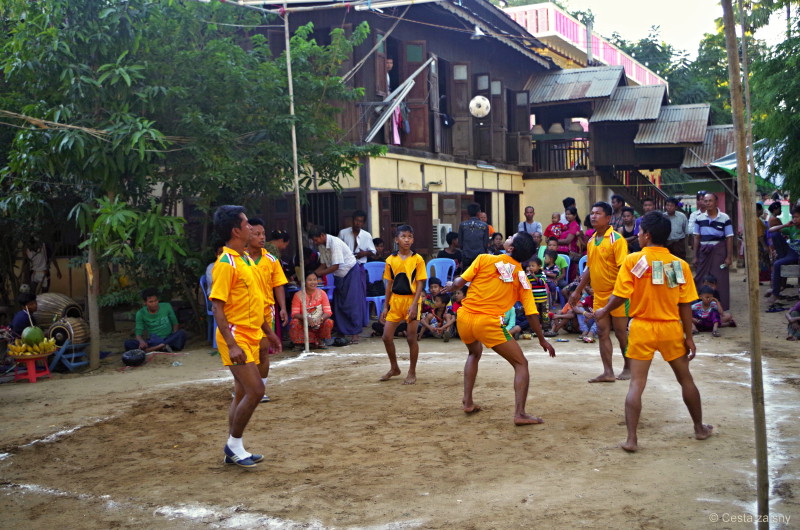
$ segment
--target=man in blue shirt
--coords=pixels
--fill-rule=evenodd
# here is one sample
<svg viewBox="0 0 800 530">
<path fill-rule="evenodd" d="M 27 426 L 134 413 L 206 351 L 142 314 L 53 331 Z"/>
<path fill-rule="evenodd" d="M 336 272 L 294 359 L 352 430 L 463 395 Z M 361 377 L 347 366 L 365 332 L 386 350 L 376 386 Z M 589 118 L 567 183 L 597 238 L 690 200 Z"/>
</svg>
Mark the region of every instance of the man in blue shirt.
<svg viewBox="0 0 800 530">
<path fill-rule="evenodd" d="M 31 326 L 31 321 L 33 318 L 33 313 L 36 312 L 38 307 L 35 294 L 30 293 L 21 293 L 17 299 L 18 304 L 23 308 L 13 316 L 10 327 L 17 336 L 21 336 L 21 335 L 25 328 Z"/>
<path fill-rule="evenodd" d="M 126 351 L 139 348 L 147 352 L 158 351 L 178 351 L 184 348 L 186 340 L 186 335 L 185 331 L 178 329 L 178 322 L 172 306 L 167 303 L 159 303 L 157 292 L 153 287 L 143 290 L 142 295 L 145 305 L 136 314 L 135 339 L 126 340 L 124 346 Z"/>
</svg>

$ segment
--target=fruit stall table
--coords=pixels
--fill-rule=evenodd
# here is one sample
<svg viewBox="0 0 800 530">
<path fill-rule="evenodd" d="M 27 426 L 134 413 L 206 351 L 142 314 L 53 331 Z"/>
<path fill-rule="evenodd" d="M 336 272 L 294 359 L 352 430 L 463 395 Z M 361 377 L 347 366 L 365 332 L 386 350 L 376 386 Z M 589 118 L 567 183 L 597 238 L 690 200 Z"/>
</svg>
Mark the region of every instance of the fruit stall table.
<svg viewBox="0 0 800 530">
<path fill-rule="evenodd" d="M 27 380 L 32 383 L 36 382 L 38 378 L 51 376 L 47 361 L 48 354 L 30 356 L 10 356 L 16 361 L 14 381 Z M 43 367 L 37 367 L 37 361 L 42 361 Z"/>
</svg>

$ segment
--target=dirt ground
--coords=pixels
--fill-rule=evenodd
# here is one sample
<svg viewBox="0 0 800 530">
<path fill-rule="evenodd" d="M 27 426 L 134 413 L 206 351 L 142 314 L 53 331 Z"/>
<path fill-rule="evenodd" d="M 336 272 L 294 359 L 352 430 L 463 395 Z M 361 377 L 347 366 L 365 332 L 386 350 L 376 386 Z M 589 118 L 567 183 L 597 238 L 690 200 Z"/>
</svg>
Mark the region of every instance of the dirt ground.
<svg viewBox="0 0 800 530">
<path fill-rule="evenodd" d="M 692 439 L 692 427 L 669 366 L 658 358 L 653 364 L 640 427 L 640 453 L 628 455 L 616 446 L 625 436 L 623 409 L 627 383 L 591 385 L 585 381 L 601 372 L 597 347 L 576 342 L 555 343 L 558 357 L 550 359 L 530 341 L 522 341 L 533 374 L 527 410 L 544 418 L 544 425 L 521 427 L 512 425 L 512 369 L 491 351 L 482 358 L 475 397 L 485 410 L 467 417 L 460 410 L 465 349 L 461 342 L 422 341 L 417 385 L 403 386 L 400 379 L 378 383 L 388 364 L 379 339 L 363 339 L 360 345 L 303 355 L 290 352 L 275 356 L 267 390 L 273 401 L 258 408 L 244 437 L 248 449 L 268 456 L 254 473 L 221 464 L 232 380 L 202 342 L 181 356 L 159 356 L 143 367 L 122 372 L 118 354 L 107 359 L 100 370 L 79 374 L 56 374 L 50 381 L 0 384 L 0 493 L 3 528 L 188 528 L 409 528 L 611 527 L 616 528 L 751 527 L 755 506 L 755 472 L 745 291 L 741 273 L 731 280 L 737 329 L 724 329 L 720 340 L 703 333 L 697 340 L 699 353 L 691 366 L 703 398 L 705 420 L 715 426 L 715 435 L 703 442 Z M 796 527 L 800 518 L 800 466 L 794 456 L 800 452 L 798 344 L 785 341 L 784 315 L 761 313 L 770 461 L 773 528 Z"/>
</svg>

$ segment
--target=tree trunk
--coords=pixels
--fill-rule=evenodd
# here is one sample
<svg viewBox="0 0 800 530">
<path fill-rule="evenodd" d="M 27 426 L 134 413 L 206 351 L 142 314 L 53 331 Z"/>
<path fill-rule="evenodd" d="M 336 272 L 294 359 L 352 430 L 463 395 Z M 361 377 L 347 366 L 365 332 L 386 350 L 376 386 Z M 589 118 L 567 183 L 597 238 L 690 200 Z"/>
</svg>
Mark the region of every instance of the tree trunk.
<svg viewBox="0 0 800 530">
<path fill-rule="evenodd" d="M 90 369 L 95 369 L 99 368 L 100 362 L 100 328 L 98 298 L 100 291 L 100 279 L 95 250 L 89 245 L 87 269 L 87 306 L 89 318 L 90 337 L 89 360 L 89 365 Z"/>
</svg>

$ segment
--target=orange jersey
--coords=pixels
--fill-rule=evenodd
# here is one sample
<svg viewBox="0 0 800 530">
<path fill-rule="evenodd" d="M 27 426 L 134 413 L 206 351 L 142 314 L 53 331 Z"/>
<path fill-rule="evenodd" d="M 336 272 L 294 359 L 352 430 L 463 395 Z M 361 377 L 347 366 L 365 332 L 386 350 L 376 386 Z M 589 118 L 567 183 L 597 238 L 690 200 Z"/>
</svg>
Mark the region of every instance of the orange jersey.
<svg viewBox="0 0 800 530">
<path fill-rule="evenodd" d="M 460 277 L 471 283 L 469 287 L 467 296 L 463 301 L 461 311 L 492 316 L 503 316 L 517 301 L 521 301 L 526 315 L 538 314 L 530 285 L 524 272 L 519 263 L 508 255 L 496 255 L 480 254 Z M 513 266 L 512 282 L 503 282 L 495 263 L 509 264 Z M 525 278 L 523 283 L 520 274 Z"/>
<path fill-rule="evenodd" d="M 610 228 L 601 237 L 596 231 L 587 244 L 587 266 L 590 272 L 590 283 L 594 291 L 602 295 L 609 293 L 614 289 L 618 271 L 628 255 L 628 247 L 627 242 L 621 234 Z"/>
<path fill-rule="evenodd" d="M 629 317 L 649 320 L 672 321 L 680 320 L 678 304 L 685 303 L 690 303 L 698 299 L 698 295 L 689 265 L 684 261 L 673 255 L 664 247 L 645 247 L 642 251 L 631 254 L 625 259 L 619 272 L 612 295 L 630 300 Z M 666 265 L 675 261 L 680 262 L 686 283 L 669 288 L 666 283 L 657 285 L 652 284 L 652 261 L 661 261 Z M 647 259 L 648 267 L 641 277 L 637 278 L 631 271 L 643 255 Z"/>
<path fill-rule="evenodd" d="M 255 264 L 246 254 L 241 255 L 231 248 L 225 246 L 222 253 L 217 260 L 212 271 L 212 288 L 209 297 L 210 301 L 216 299 L 225 302 L 224 313 L 230 325 L 251 328 L 260 328 L 264 321 L 265 302 Z"/>
<path fill-rule="evenodd" d="M 273 289 L 284 285 L 288 283 L 282 268 L 280 261 L 271 254 L 265 249 L 261 249 L 261 255 L 257 258 L 253 258 L 264 295 L 266 305 L 271 306 L 275 304 Z"/>
</svg>

